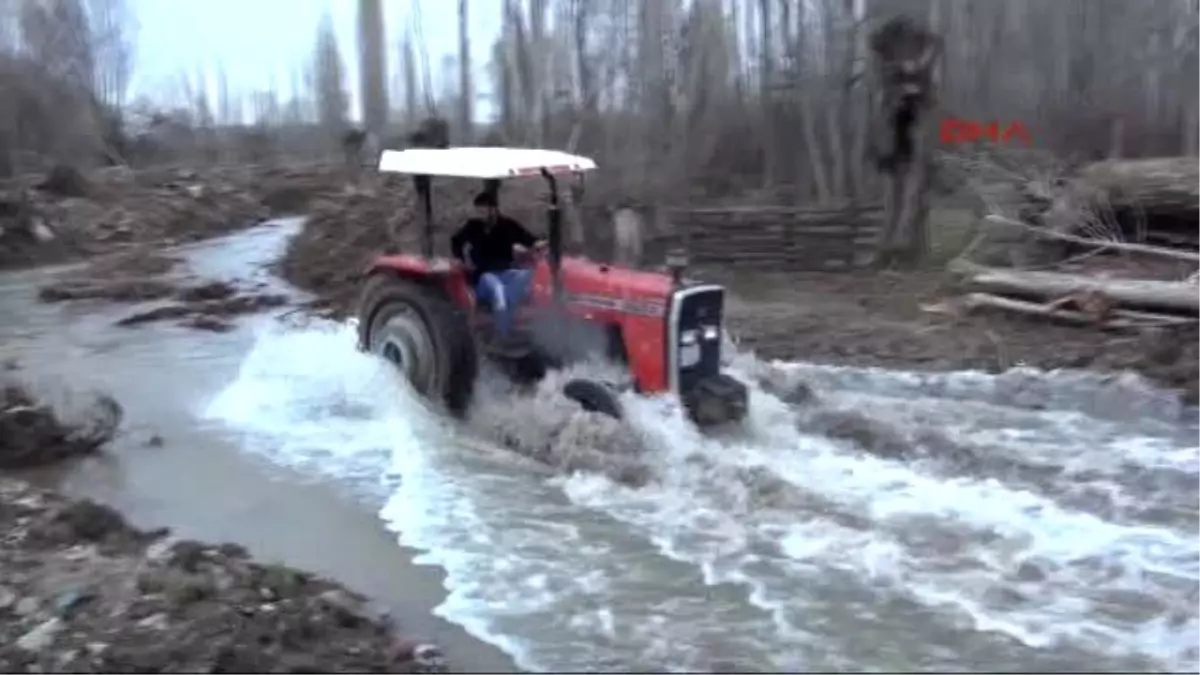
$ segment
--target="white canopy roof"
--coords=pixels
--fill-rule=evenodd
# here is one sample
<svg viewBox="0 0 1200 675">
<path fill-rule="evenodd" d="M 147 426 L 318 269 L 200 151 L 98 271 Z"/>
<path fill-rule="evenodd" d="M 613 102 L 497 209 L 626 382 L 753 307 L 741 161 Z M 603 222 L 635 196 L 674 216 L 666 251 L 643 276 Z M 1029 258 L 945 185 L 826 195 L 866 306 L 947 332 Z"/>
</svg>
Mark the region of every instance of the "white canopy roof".
<svg viewBox="0 0 1200 675">
<path fill-rule="evenodd" d="M 432 149 L 418 148 L 402 150 L 384 150 L 380 156 L 379 171 L 437 176 L 489 179 L 498 179 L 522 176 L 539 175 L 543 169 L 553 174 L 566 174 L 597 169 L 595 162 L 589 158 L 552 150 L 497 147 L 454 147 L 445 149 Z"/>
</svg>

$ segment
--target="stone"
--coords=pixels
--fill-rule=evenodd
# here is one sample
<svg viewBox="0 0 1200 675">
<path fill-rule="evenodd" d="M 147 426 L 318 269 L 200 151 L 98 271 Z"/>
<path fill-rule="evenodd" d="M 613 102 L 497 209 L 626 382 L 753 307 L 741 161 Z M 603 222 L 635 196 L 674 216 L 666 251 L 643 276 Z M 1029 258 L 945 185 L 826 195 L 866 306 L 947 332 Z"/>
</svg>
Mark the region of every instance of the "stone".
<svg viewBox="0 0 1200 675">
<path fill-rule="evenodd" d="M 60 617 L 68 619 L 81 607 L 95 597 L 93 593 L 81 588 L 71 588 L 58 595 L 55 599 L 54 605 L 56 614 Z"/>
<path fill-rule="evenodd" d="M 165 631 L 169 626 L 169 619 L 167 614 L 160 612 L 144 618 L 137 622 L 137 627 L 161 631 Z"/>
<path fill-rule="evenodd" d="M 21 616 L 31 616 L 37 613 L 41 608 L 41 602 L 36 598 L 31 596 L 20 599 L 15 606 L 15 613 Z"/>
<path fill-rule="evenodd" d="M 359 622 L 370 621 L 374 618 L 364 601 L 341 589 L 332 589 L 321 593 L 318 597 L 319 601 L 331 609 L 341 623 L 351 625 Z"/>
<path fill-rule="evenodd" d="M 66 626 L 62 619 L 55 617 L 40 624 L 20 637 L 16 643 L 17 647 L 26 651 L 37 652 L 44 650 L 51 645 L 58 634 Z"/>
<path fill-rule="evenodd" d="M 6 611 L 17 604 L 19 597 L 16 592 L 6 586 L 0 586 L 0 612 Z"/>
</svg>

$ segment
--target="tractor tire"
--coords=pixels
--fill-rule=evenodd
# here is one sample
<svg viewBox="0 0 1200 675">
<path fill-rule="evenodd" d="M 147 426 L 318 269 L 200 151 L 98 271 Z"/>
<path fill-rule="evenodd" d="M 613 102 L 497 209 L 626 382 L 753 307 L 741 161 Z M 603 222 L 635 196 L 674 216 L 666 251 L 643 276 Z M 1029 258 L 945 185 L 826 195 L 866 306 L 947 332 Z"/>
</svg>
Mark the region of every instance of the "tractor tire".
<svg viewBox="0 0 1200 675">
<path fill-rule="evenodd" d="M 359 344 L 364 350 L 384 358 L 400 371 L 419 394 L 457 416 L 465 414 L 470 405 L 478 369 L 478 364 L 474 341 L 465 315 L 447 299 L 439 289 L 411 280 L 378 273 L 366 281 L 360 297 L 359 316 Z"/>
<path fill-rule="evenodd" d="M 602 384 L 590 380 L 574 379 L 567 382 L 563 388 L 563 395 L 577 402 L 585 411 L 600 413 L 619 420 L 623 417 L 622 408 L 614 390 Z"/>
</svg>

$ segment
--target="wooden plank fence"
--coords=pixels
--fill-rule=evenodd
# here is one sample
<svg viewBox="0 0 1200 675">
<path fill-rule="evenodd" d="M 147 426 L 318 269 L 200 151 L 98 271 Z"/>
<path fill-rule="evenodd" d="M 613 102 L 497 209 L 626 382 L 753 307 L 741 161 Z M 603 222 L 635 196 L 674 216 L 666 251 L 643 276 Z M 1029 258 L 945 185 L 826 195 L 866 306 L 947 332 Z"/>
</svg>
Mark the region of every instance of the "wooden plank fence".
<svg viewBox="0 0 1200 675">
<path fill-rule="evenodd" d="M 697 208 L 669 207 L 657 214 L 650 207 L 633 207 L 643 221 L 643 264 L 653 266 L 661 263 L 667 249 L 685 247 L 693 264 L 740 268 L 767 268 L 778 271 L 806 271 L 848 269 L 865 263 L 882 227 L 883 212 L 880 206 L 867 205 L 856 207 L 822 208 L 787 206 L 720 206 Z M 598 207 L 584 208 L 586 251 L 593 258 L 611 260 L 614 245 L 612 211 Z"/>
<path fill-rule="evenodd" d="M 692 262 L 698 265 L 717 265 L 738 268 L 767 268 L 780 271 L 797 271 L 851 269 L 864 261 L 882 226 L 883 212 L 881 207 L 810 208 L 781 206 L 758 207 L 754 206 L 670 210 L 668 216 L 674 231 L 670 238 L 688 250 Z"/>
</svg>

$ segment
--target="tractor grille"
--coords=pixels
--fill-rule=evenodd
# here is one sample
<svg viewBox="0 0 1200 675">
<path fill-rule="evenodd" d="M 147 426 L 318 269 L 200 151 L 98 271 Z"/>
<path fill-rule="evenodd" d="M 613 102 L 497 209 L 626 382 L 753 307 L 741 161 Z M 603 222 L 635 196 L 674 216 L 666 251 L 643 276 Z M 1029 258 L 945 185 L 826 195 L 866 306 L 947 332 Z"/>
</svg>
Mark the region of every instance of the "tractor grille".
<svg viewBox="0 0 1200 675">
<path fill-rule="evenodd" d="M 672 299 L 670 329 L 668 347 L 674 357 L 667 360 L 675 370 L 672 374 L 679 392 L 687 391 L 701 379 L 718 373 L 720 369 L 721 332 L 724 292 L 720 286 L 705 285 L 682 288 L 676 291 Z"/>
</svg>

